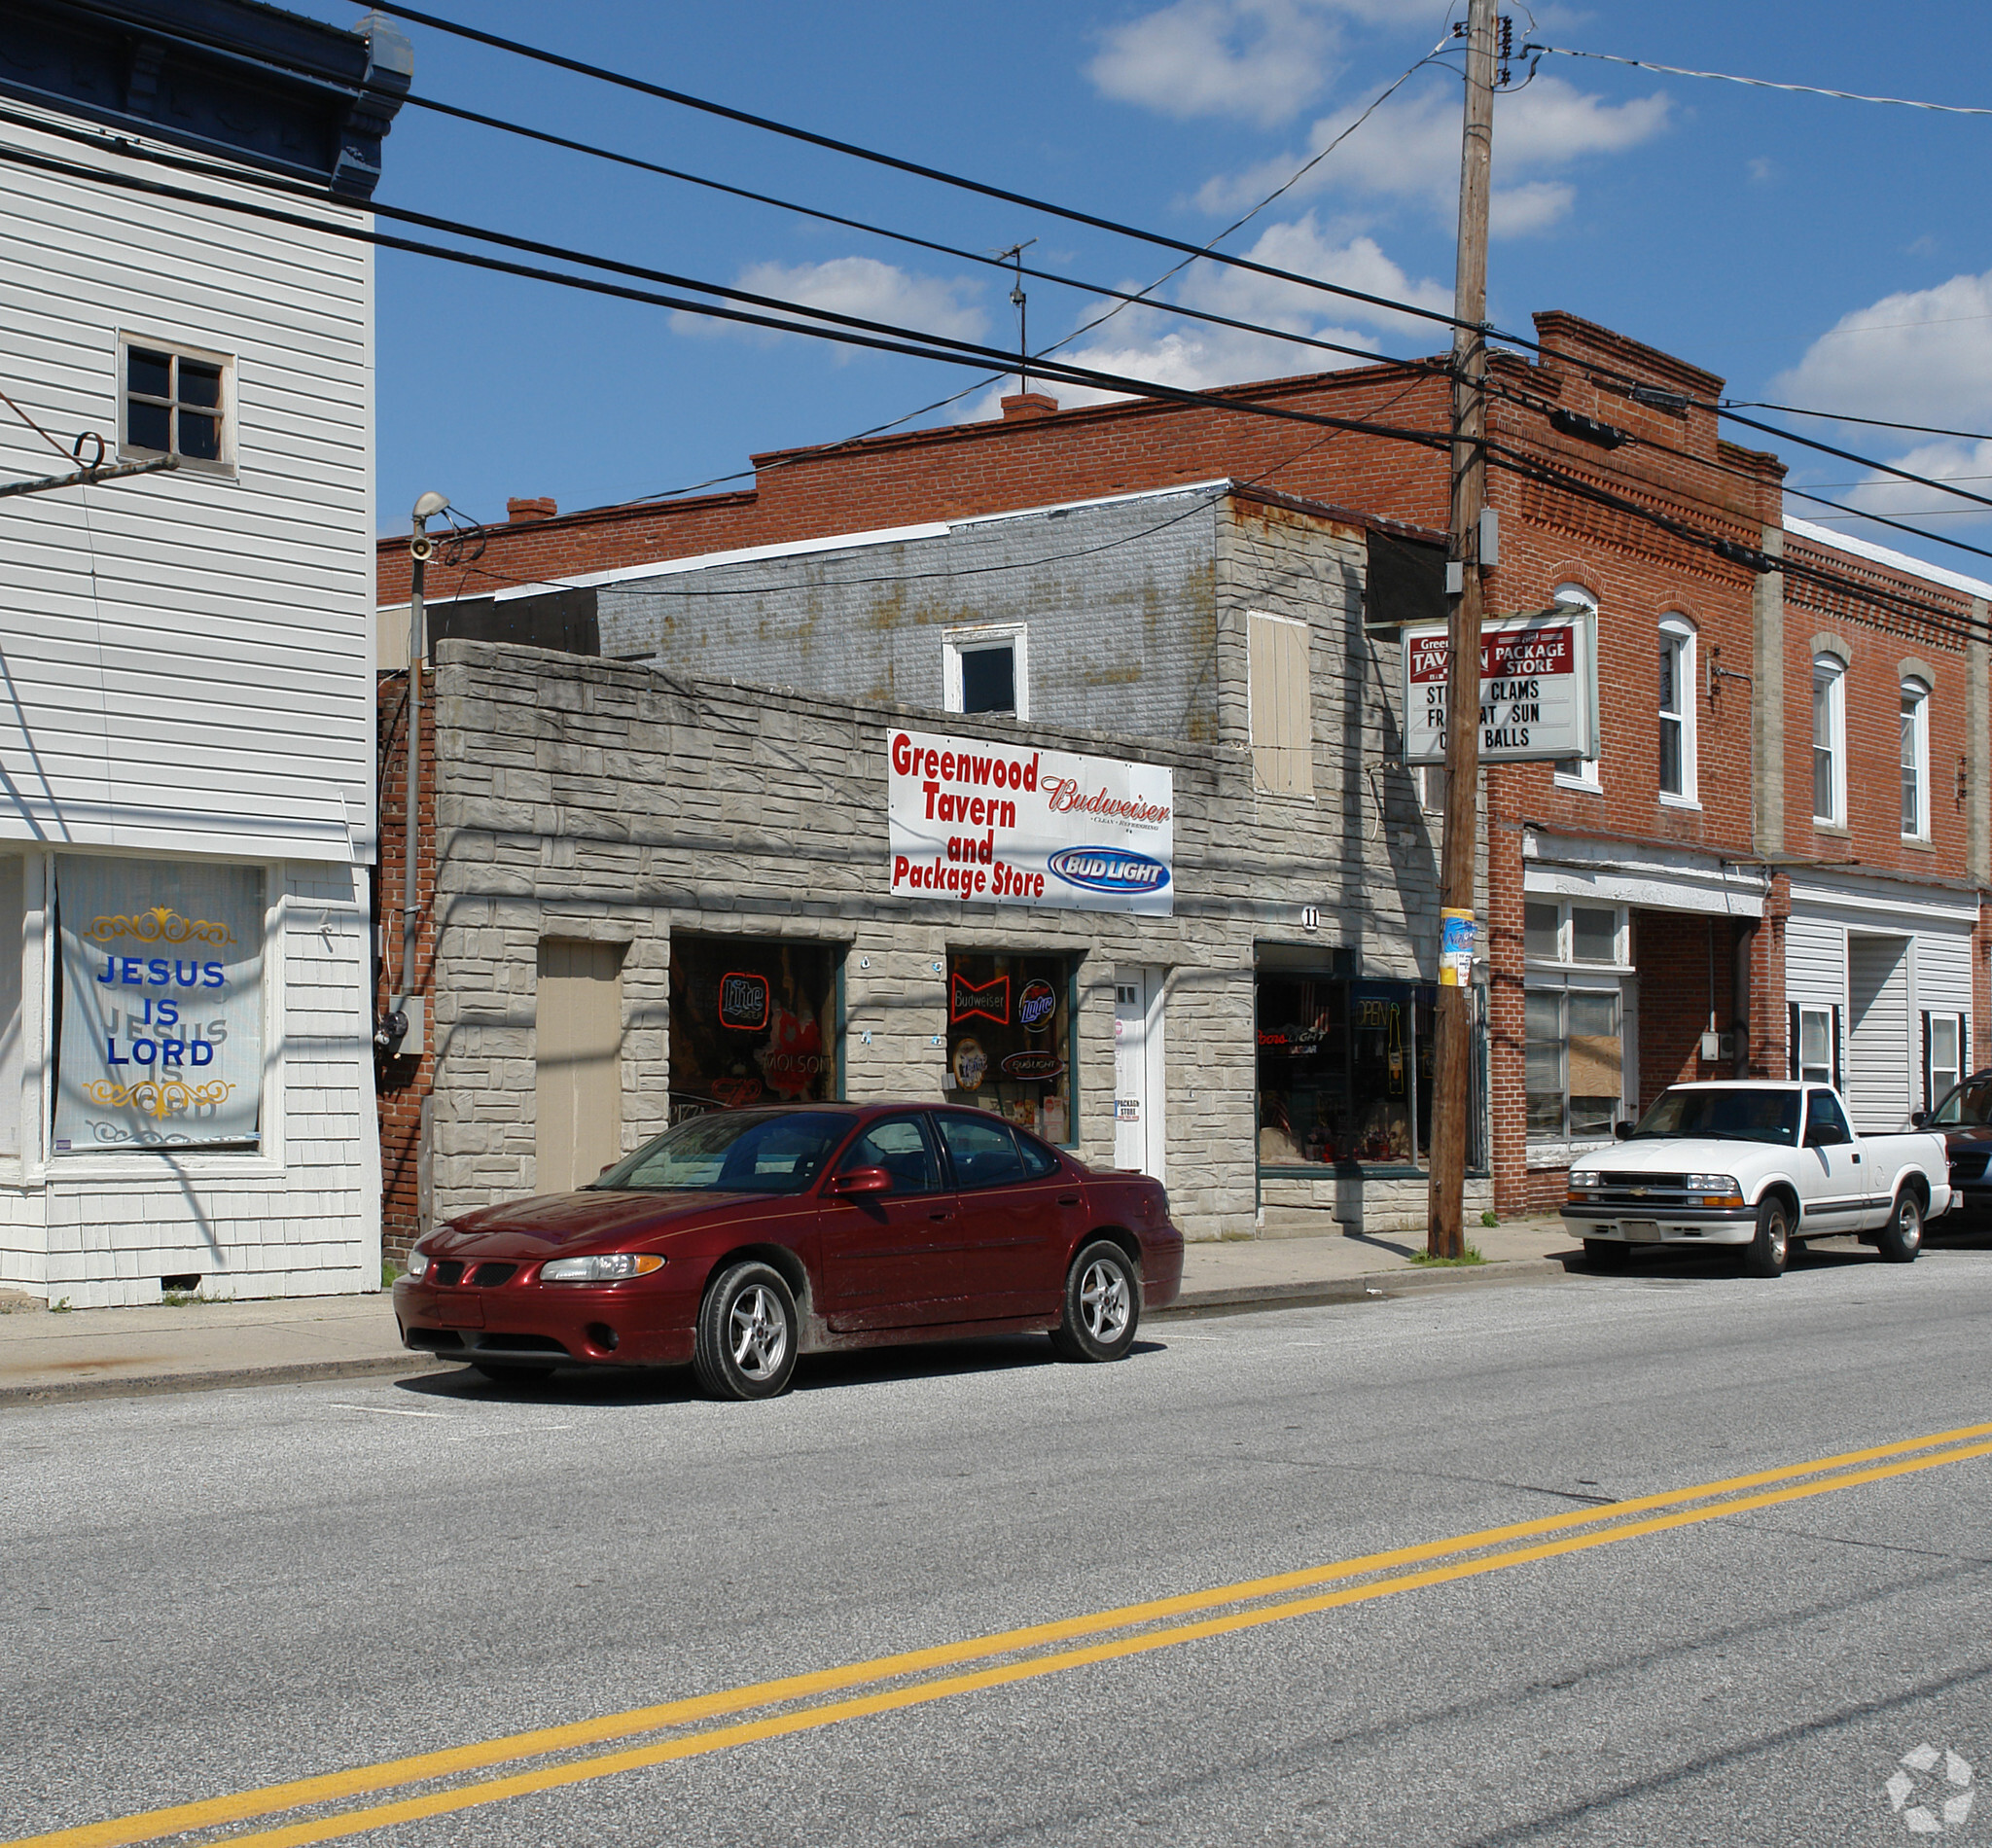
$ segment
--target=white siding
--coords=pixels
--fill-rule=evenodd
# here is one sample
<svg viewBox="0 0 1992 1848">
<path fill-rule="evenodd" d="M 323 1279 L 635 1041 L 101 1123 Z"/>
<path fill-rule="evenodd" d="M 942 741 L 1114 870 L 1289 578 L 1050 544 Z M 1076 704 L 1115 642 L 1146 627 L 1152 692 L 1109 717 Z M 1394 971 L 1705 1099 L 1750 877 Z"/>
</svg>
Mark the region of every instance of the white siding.
<svg viewBox="0 0 1992 1848">
<path fill-rule="evenodd" d="M 1845 1094 L 1855 1127 L 1864 1132 L 1891 1131 L 1906 1128 L 1912 1094 L 1911 1076 L 1919 1055 L 1912 1055 L 1909 1028 L 1909 984 L 1912 940 L 1898 936 L 1856 935 L 1848 937 L 1849 1005 L 1845 1041 Z"/>
<path fill-rule="evenodd" d="M 1795 910 L 1786 927 L 1786 1000 L 1806 1005 L 1831 1006 L 1843 1004 L 1846 998 L 1846 929 L 1841 923 L 1813 916 L 1802 916 Z"/>
<path fill-rule="evenodd" d="M 1924 930 L 1917 936 L 1915 953 L 1916 1005 L 1919 1009 L 1970 1013 L 1973 1005 L 1971 953 L 1972 940 L 1969 932 L 1937 933 Z"/>
<path fill-rule="evenodd" d="M 35 419 L 65 440 L 84 429 L 118 438 L 120 332 L 233 356 L 236 478 L 183 471 L 9 501 L 0 637 L 0 764 L 12 800 L 0 807 L 0 835 L 100 845 L 350 861 L 355 844 L 371 858 L 373 727 L 369 620 L 371 597 L 371 267 L 364 245 L 85 181 L 0 164 L 0 221 L 9 252 L 4 365 L 10 390 Z M 0 466 L 16 477 L 61 472 L 64 460 L 11 416 L 0 422 Z M 11 128 L 9 136 L 72 161 L 103 159 L 73 143 Z M 299 210 L 364 223 L 350 208 L 304 204 Z"/>
</svg>

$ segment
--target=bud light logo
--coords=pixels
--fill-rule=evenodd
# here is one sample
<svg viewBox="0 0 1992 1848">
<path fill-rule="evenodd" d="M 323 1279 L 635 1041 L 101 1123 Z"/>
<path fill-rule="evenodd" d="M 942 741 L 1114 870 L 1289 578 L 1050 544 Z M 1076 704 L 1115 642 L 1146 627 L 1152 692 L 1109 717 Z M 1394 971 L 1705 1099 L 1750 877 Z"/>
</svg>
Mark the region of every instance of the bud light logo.
<svg viewBox="0 0 1992 1848">
<path fill-rule="evenodd" d="M 1049 858 L 1049 870 L 1065 883 L 1093 891 L 1118 895 L 1138 895 L 1157 891 L 1170 882 L 1170 869 L 1151 857 L 1125 850 L 1096 847 L 1076 847 L 1060 851 Z"/>
</svg>

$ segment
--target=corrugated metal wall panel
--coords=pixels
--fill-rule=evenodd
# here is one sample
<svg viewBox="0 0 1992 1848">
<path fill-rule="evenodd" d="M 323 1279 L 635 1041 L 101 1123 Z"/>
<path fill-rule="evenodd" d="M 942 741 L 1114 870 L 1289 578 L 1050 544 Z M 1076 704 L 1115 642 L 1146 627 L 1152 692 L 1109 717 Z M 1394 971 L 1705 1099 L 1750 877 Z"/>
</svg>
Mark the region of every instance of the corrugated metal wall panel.
<svg viewBox="0 0 1992 1848">
<path fill-rule="evenodd" d="M 1910 938 L 1851 935 L 1848 940 L 1849 1008 L 1846 1060 L 1846 1101 L 1856 1127 L 1864 1133 L 1906 1129 L 1912 1095 L 1911 1073 L 1919 1065 L 1919 1054 L 1912 1054 L 1909 1030 Z"/>
</svg>

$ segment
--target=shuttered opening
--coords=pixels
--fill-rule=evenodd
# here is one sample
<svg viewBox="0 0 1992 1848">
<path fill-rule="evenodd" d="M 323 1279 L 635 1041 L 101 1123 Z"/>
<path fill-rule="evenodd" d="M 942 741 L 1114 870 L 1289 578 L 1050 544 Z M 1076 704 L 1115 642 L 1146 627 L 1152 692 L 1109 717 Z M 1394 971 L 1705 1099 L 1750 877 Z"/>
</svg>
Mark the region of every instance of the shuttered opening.
<svg viewBox="0 0 1992 1848">
<path fill-rule="evenodd" d="M 1268 793 L 1304 796 L 1313 795 L 1313 755 L 1309 699 L 1309 628 L 1303 622 L 1254 612 L 1247 617 L 1250 716 L 1256 788 Z"/>
<path fill-rule="evenodd" d="M 1909 938 L 1850 933 L 1848 939 L 1849 1013 L 1846 1061 L 1846 1100 L 1856 1128 L 1865 1133 L 1893 1131 L 1904 1128 L 1912 1106 L 1908 1078 L 1911 1068 L 1909 1026 Z"/>
</svg>

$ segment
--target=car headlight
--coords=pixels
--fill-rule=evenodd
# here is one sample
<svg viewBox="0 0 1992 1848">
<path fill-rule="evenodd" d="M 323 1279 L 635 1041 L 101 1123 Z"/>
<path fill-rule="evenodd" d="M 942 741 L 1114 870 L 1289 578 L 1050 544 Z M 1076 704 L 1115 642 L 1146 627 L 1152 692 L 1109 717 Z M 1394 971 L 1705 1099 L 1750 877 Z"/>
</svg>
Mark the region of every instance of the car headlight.
<svg viewBox="0 0 1992 1848">
<path fill-rule="evenodd" d="M 651 1274 L 664 1266 L 665 1259 L 658 1254 L 606 1254 L 551 1260 L 541 1266 L 538 1276 L 542 1282 L 586 1284 L 616 1282 Z"/>
<path fill-rule="evenodd" d="M 411 1281 L 419 1281 L 425 1276 L 431 1262 L 429 1255 L 418 1249 L 410 1250 L 408 1257 L 405 1276 Z"/>
<path fill-rule="evenodd" d="M 1740 1183 L 1734 1176 L 1718 1174 L 1689 1174 L 1685 1179 L 1688 1206 L 1716 1207 L 1736 1207 L 1743 1204 Z"/>
<path fill-rule="evenodd" d="M 1596 1189 L 1599 1185 L 1599 1175 L 1597 1171 L 1580 1170 L 1571 1172 L 1568 1177 L 1568 1187 L 1572 1190 L 1583 1191 Z"/>
</svg>

